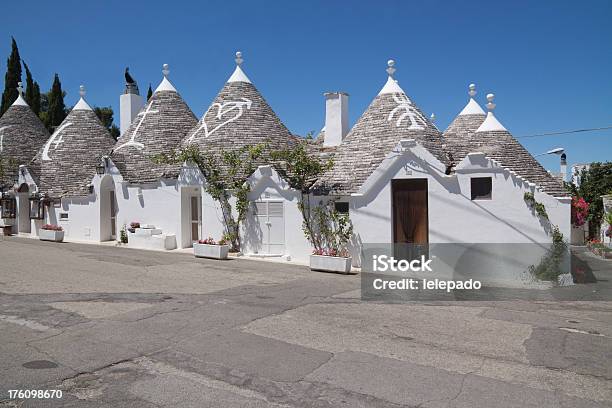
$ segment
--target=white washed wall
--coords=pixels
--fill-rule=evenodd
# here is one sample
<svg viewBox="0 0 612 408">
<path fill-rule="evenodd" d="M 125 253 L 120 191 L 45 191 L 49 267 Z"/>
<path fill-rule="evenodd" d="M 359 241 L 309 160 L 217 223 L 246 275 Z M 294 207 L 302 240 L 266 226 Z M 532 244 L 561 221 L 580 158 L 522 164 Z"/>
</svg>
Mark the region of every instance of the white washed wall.
<svg viewBox="0 0 612 408">
<path fill-rule="evenodd" d="M 524 202 L 524 193 L 532 190 L 527 183 L 487 160 L 476 160 L 472 163 L 467 163 L 452 176 L 445 176 L 441 168 L 430 166 L 419 157 L 411 152 L 406 152 L 389 167 L 370 187 L 369 191 L 362 196 L 351 196 L 350 218 L 353 222 L 357 247 L 353 255 L 357 259 L 359 243 L 392 243 L 391 215 L 392 211 L 391 179 L 416 178 L 428 178 L 429 241 L 433 243 L 551 243 L 551 237 L 547 232 L 546 223 L 541 221 Z M 570 201 L 565 199 L 558 199 L 543 193 L 535 191 L 535 199 L 544 204 L 552 224 L 557 225 L 568 241 L 570 236 Z M 470 197 L 470 177 L 493 177 L 492 200 L 482 200 L 472 201 Z"/>
</svg>

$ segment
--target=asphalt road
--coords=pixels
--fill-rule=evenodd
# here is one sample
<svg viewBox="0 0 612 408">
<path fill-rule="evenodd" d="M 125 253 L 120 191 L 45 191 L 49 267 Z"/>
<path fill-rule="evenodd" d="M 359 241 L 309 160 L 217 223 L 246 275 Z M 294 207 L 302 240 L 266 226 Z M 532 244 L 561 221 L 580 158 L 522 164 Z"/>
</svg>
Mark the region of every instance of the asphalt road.
<svg viewBox="0 0 612 408">
<path fill-rule="evenodd" d="M 151 252 L 93 245 L 45 243 L 30 239 L 6 238 L 0 242 L 0 407 L 414 407 L 612 407 L 612 302 L 509 301 L 505 302 L 438 302 L 395 304 L 360 302 L 359 277 L 317 273 L 303 267 L 243 259 L 222 262 L 196 259 L 187 254 Z M 8 390 L 62 390 L 62 399 L 10 400 Z M 608 284 L 612 271 L 606 262 L 592 260 L 600 283 L 580 287 L 582 291 Z"/>
</svg>

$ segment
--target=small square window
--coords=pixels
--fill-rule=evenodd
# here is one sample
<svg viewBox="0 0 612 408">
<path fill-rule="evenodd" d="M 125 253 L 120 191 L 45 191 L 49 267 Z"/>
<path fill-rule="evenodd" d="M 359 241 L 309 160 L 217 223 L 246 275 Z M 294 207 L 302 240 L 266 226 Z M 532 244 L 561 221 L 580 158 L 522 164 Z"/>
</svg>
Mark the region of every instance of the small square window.
<svg viewBox="0 0 612 408">
<path fill-rule="evenodd" d="M 349 212 L 349 203 L 347 202 L 336 202 L 334 203 L 335 207 L 335 210 L 339 213 L 344 214 L 348 214 Z"/>
<path fill-rule="evenodd" d="M 69 214 L 67 213 L 61 213 L 59 214 L 60 216 L 60 220 L 68 220 L 68 218 Z"/>
<path fill-rule="evenodd" d="M 492 177 L 475 177 L 471 179 L 471 200 L 492 200 Z"/>
</svg>

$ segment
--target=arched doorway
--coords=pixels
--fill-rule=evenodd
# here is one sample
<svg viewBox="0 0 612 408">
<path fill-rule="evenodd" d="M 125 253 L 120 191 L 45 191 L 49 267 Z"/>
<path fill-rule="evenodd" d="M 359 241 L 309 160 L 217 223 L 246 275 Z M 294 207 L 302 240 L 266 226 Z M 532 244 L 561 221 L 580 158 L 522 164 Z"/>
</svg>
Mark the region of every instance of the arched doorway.
<svg viewBox="0 0 612 408">
<path fill-rule="evenodd" d="M 30 189 L 27 183 L 22 183 L 17 190 L 17 233 L 31 233 L 30 205 L 29 194 Z"/>
<path fill-rule="evenodd" d="M 100 192 L 99 196 L 100 204 L 100 241 L 106 241 L 115 240 L 117 237 L 117 223 L 116 219 L 117 211 L 117 202 L 115 192 L 115 185 L 112 177 L 108 175 L 103 177 L 100 186 Z"/>
</svg>

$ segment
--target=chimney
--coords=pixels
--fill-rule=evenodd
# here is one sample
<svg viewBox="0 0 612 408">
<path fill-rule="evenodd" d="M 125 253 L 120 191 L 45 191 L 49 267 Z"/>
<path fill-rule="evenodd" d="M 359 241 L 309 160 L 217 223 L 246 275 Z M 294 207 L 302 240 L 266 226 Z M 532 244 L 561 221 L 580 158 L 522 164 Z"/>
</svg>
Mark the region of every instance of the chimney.
<svg viewBox="0 0 612 408">
<path fill-rule="evenodd" d="M 343 92 L 329 92 L 324 94 L 326 102 L 325 131 L 324 146 L 336 146 L 340 145 L 349 130 L 348 115 L 348 94 Z"/>
<path fill-rule="evenodd" d="M 120 97 L 120 133 L 123 134 L 128 128 L 143 106 L 143 100 L 139 93 L 137 85 L 133 84 L 127 84 L 124 93 Z"/>
<path fill-rule="evenodd" d="M 560 175 L 562 180 L 565 181 L 566 181 L 567 175 L 567 164 L 566 155 L 564 152 L 560 157 Z"/>
</svg>

